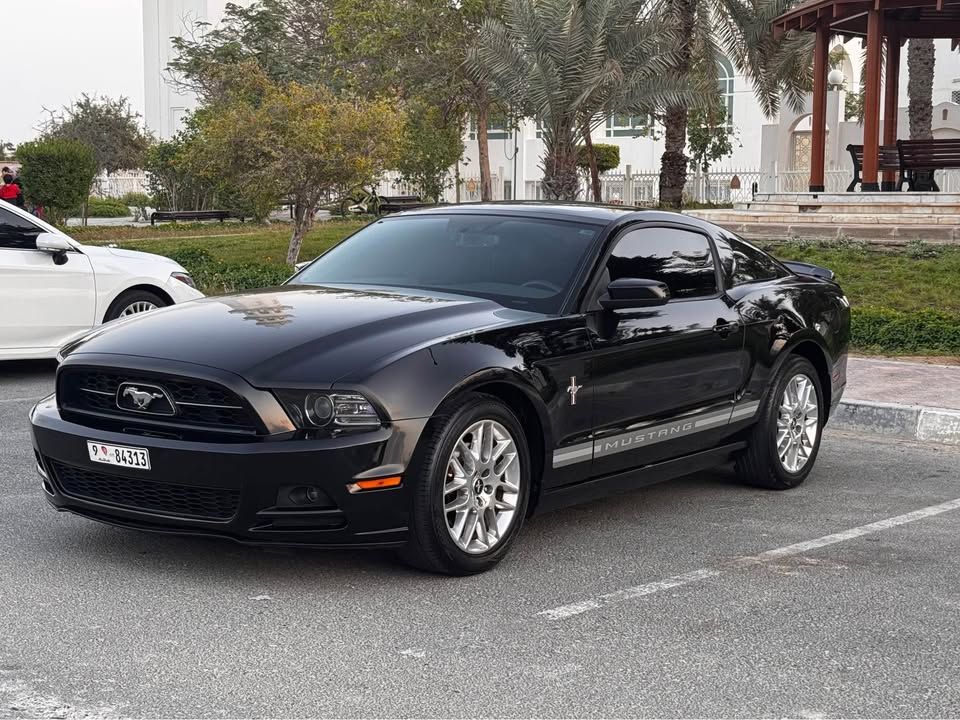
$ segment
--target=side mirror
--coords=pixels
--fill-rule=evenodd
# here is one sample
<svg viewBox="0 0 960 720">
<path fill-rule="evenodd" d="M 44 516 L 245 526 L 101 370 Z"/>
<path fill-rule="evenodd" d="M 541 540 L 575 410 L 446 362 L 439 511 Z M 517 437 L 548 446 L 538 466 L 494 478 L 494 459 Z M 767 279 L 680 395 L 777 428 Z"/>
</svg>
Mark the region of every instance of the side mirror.
<svg viewBox="0 0 960 720">
<path fill-rule="evenodd" d="M 66 253 L 74 249 L 66 238 L 60 235 L 45 232 L 39 234 L 36 238 L 36 246 L 39 251 L 46 252 L 52 254 L 54 263 L 58 265 L 64 264 L 67 260 Z"/>
<path fill-rule="evenodd" d="M 658 281 L 636 278 L 620 278 L 609 283 L 606 294 L 600 298 L 599 302 L 603 308 L 610 310 L 659 306 L 667 303 L 671 297 L 667 285 Z"/>
</svg>

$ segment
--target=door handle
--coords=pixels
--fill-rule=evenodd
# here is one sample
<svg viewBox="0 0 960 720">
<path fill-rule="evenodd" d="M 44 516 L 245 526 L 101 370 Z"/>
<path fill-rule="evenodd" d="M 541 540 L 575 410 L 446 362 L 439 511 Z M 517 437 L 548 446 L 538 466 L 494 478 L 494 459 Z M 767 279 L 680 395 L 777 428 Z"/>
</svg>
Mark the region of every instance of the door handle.
<svg viewBox="0 0 960 720">
<path fill-rule="evenodd" d="M 739 329 L 739 323 L 735 322 L 730 322 L 722 319 L 718 319 L 712 330 L 717 333 L 722 337 L 726 337 L 733 333 L 737 332 Z"/>
</svg>

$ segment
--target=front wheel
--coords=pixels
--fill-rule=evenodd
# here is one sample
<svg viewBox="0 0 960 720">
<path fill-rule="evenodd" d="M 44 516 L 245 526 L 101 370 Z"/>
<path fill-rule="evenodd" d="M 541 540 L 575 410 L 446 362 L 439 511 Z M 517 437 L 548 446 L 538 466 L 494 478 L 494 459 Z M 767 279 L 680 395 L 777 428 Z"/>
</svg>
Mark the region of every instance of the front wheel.
<svg viewBox="0 0 960 720">
<path fill-rule="evenodd" d="M 403 553 L 406 560 L 417 567 L 435 572 L 457 575 L 478 573 L 493 567 L 506 555 L 522 525 L 530 494 L 530 460 L 527 442 L 519 422 L 509 407 L 495 398 L 478 394 L 471 394 L 447 405 L 430 424 L 408 477 L 413 484 L 409 543 Z"/>
<path fill-rule="evenodd" d="M 800 485 L 811 471 L 819 450 L 824 417 L 823 393 L 818 374 L 812 364 L 804 357 L 794 356 L 786 360 L 777 374 L 770 392 L 762 407 L 760 417 L 751 434 L 748 447 L 736 461 L 736 471 L 745 483 L 772 489 L 788 489 Z"/>
<path fill-rule="evenodd" d="M 169 303 L 155 293 L 145 290 L 133 290 L 121 294 L 111 305 L 104 318 L 105 322 L 128 316 L 150 311 L 167 306 Z"/>
</svg>

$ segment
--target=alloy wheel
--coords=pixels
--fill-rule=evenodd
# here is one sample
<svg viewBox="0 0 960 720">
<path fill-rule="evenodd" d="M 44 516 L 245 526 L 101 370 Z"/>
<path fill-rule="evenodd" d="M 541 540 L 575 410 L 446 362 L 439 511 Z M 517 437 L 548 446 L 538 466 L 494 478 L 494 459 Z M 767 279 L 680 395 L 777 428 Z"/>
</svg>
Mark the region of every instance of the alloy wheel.
<svg viewBox="0 0 960 720">
<path fill-rule="evenodd" d="M 496 546 L 506 535 L 514 521 L 520 497 L 521 468 L 515 441 L 503 424 L 493 420 L 482 420 L 473 424 L 462 433 L 449 457 L 443 489 L 443 510 L 449 535 L 460 549 L 471 554 L 484 553 Z"/>
<path fill-rule="evenodd" d="M 809 460 L 815 448 L 819 431 L 819 412 L 817 392 L 811 379 L 803 374 L 797 374 L 791 378 L 784 389 L 780 404 L 777 422 L 776 441 L 777 452 L 781 465 L 790 473 L 799 473 Z"/>
<path fill-rule="evenodd" d="M 151 302 L 142 300 L 131 303 L 124 308 L 120 315 L 121 317 L 128 316 L 157 309 L 157 305 Z"/>
</svg>

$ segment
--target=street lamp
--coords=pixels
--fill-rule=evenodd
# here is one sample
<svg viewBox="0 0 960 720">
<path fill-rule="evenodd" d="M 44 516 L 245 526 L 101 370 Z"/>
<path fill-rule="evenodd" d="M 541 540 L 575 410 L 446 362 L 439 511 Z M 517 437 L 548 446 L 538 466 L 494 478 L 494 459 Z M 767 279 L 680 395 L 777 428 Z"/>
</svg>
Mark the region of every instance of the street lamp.
<svg viewBox="0 0 960 720">
<path fill-rule="evenodd" d="M 838 68 L 834 68 L 829 71 L 827 78 L 827 82 L 829 87 L 834 90 L 842 89 L 845 81 L 845 76 L 842 70 Z"/>
</svg>

